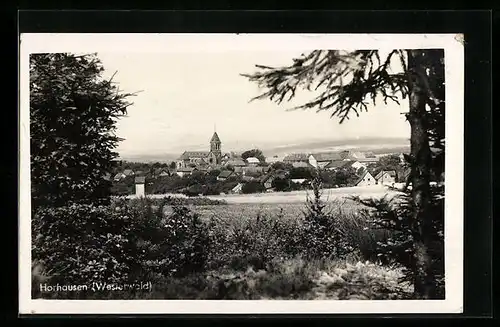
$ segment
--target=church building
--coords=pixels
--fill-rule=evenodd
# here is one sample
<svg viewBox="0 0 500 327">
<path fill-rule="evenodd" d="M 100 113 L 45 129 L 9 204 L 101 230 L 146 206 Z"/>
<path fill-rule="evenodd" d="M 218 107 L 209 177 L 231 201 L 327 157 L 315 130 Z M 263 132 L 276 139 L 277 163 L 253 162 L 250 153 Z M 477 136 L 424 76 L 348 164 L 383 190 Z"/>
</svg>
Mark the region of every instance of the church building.
<svg viewBox="0 0 500 327">
<path fill-rule="evenodd" d="M 222 160 L 221 140 L 215 131 L 210 141 L 210 151 L 186 151 L 178 158 L 177 163 L 177 168 L 180 169 L 190 167 L 205 166 L 209 166 L 213 167 L 221 164 Z"/>
</svg>

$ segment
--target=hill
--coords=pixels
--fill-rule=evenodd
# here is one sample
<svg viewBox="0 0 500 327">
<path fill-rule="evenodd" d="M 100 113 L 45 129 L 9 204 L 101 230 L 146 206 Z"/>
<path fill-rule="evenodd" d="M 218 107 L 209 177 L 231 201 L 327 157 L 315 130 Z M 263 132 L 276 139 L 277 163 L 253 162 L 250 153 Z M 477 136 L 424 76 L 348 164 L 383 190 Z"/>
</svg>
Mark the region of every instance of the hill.
<svg viewBox="0 0 500 327">
<path fill-rule="evenodd" d="M 409 140 L 404 138 L 360 138 L 356 139 L 351 139 L 324 141 L 325 140 L 291 144 L 287 144 L 267 146 L 254 145 L 263 151 L 264 155 L 268 157 L 276 155 L 281 156 L 291 153 L 337 151 L 345 150 L 362 151 L 370 151 L 378 155 L 392 153 L 409 152 L 410 148 Z M 182 152 L 177 153 L 151 154 L 128 154 L 120 155 L 121 160 L 140 162 L 166 162 L 168 163 L 177 159 Z M 223 151 L 232 151 L 241 152 L 249 149 L 232 148 L 228 145 Z"/>
</svg>

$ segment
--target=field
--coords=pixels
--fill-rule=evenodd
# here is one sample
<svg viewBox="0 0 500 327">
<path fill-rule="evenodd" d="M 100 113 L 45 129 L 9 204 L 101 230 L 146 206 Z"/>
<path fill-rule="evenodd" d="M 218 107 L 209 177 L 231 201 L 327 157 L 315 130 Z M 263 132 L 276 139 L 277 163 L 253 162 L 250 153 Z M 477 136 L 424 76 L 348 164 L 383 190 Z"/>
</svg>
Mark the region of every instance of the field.
<svg viewBox="0 0 500 327">
<path fill-rule="evenodd" d="M 230 194 L 215 196 L 207 196 L 207 198 L 217 200 L 223 200 L 230 204 L 241 204 L 245 203 L 258 204 L 283 204 L 304 203 L 308 195 L 310 195 L 311 191 L 293 191 L 289 192 L 273 192 L 253 194 Z M 390 190 L 386 187 L 378 185 L 372 186 L 351 187 L 324 189 L 322 199 L 325 201 L 331 201 L 342 200 L 352 196 L 358 196 L 362 198 L 380 198 L 386 195 L 390 197 L 398 193 L 397 191 Z M 185 198 L 186 196 L 182 194 L 151 194 L 146 196 L 153 199 L 161 198 L 169 196 Z M 135 198 L 135 195 L 131 195 L 126 198 Z"/>
<path fill-rule="evenodd" d="M 290 192 L 274 192 L 248 195 L 234 194 L 215 196 L 210 196 L 209 198 L 227 201 L 229 203 L 277 203 L 275 204 L 303 203 L 311 192 L 305 191 L 294 191 Z M 380 198 L 387 194 L 392 195 L 397 193 L 389 190 L 385 187 L 377 185 L 374 186 L 352 187 L 325 189 L 323 191 L 323 201 L 334 201 L 356 195 L 365 198 Z"/>
<path fill-rule="evenodd" d="M 310 192 L 304 191 L 294 191 L 292 192 L 278 192 L 255 194 L 233 194 L 205 197 L 214 200 L 225 201 L 227 205 L 190 205 L 189 207 L 194 210 L 204 218 L 209 218 L 216 217 L 225 220 L 230 220 L 236 217 L 243 219 L 246 217 L 256 217 L 259 215 L 264 215 L 276 217 L 278 215 L 288 218 L 295 218 L 302 215 L 305 208 L 305 201 Z M 381 186 L 367 186 L 365 187 L 355 187 L 332 189 L 324 189 L 322 199 L 328 204 L 326 208 L 336 213 L 341 212 L 347 214 L 355 214 L 360 209 L 360 205 L 349 199 L 349 196 L 357 195 L 362 198 L 380 198 L 384 196 L 391 197 L 398 193 Z M 148 197 L 155 198 L 160 198 L 167 195 L 148 195 Z M 171 195 L 172 196 L 187 198 L 183 195 Z"/>
</svg>

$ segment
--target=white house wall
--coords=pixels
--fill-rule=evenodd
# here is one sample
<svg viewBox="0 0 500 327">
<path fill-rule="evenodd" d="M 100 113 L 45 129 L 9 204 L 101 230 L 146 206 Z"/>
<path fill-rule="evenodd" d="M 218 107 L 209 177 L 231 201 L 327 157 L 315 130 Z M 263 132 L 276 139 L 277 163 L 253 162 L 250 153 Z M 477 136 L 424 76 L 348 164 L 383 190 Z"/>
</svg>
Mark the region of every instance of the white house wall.
<svg viewBox="0 0 500 327">
<path fill-rule="evenodd" d="M 144 197 L 145 195 L 145 185 L 143 184 L 136 184 L 135 187 L 136 192 L 136 196 L 140 197 Z"/>
<path fill-rule="evenodd" d="M 354 162 L 351 166 L 357 170 L 357 169 L 362 168 L 360 167 L 366 168 L 366 165 L 358 161 Z"/>
<path fill-rule="evenodd" d="M 309 164 L 314 167 L 317 168 L 318 166 L 317 160 L 313 157 L 315 156 L 310 155 L 308 159 Z"/>
<path fill-rule="evenodd" d="M 376 183 L 376 182 L 375 178 L 368 173 L 363 178 L 357 185 L 358 186 L 364 186 L 375 185 Z"/>
</svg>

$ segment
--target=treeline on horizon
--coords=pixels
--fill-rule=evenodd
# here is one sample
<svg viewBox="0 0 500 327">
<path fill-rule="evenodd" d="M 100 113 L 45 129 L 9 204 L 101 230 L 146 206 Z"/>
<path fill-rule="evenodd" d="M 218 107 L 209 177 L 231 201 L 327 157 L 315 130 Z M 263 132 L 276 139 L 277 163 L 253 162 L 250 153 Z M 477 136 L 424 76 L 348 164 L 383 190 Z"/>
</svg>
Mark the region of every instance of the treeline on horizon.
<svg viewBox="0 0 500 327">
<path fill-rule="evenodd" d="M 169 164 L 174 161 L 178 158 L 179 154 L 167 154 L 163 156 L 159 155 L 151 155 L 146 154 L 142 155 L 138 155 L 124 156 L 117 159 L 124 162 L 131 162 L 139 164 L 141 163 L 158 164 Z M 407 146 L 386 147 L 376 148 L 358 148 L 346 149 L 353 151 L 369 151 L 377 155 L 381 155 L 397 153 L 410 153 L 410 145 Z M 272 157 L 279 154 L 277 150 L 275 152 L 265 156 L 268 157 Z M 263 150 L 264 154 L 268 153 L 270 151 Z M 336 150 L 324 150 L 327 152 L 329 151 L 336 152 Z M 315 152 L 324 152 L 322 150 L 314 151 Z M 295 152 L 301 152 L 300 150 Z"/>
</svg>

